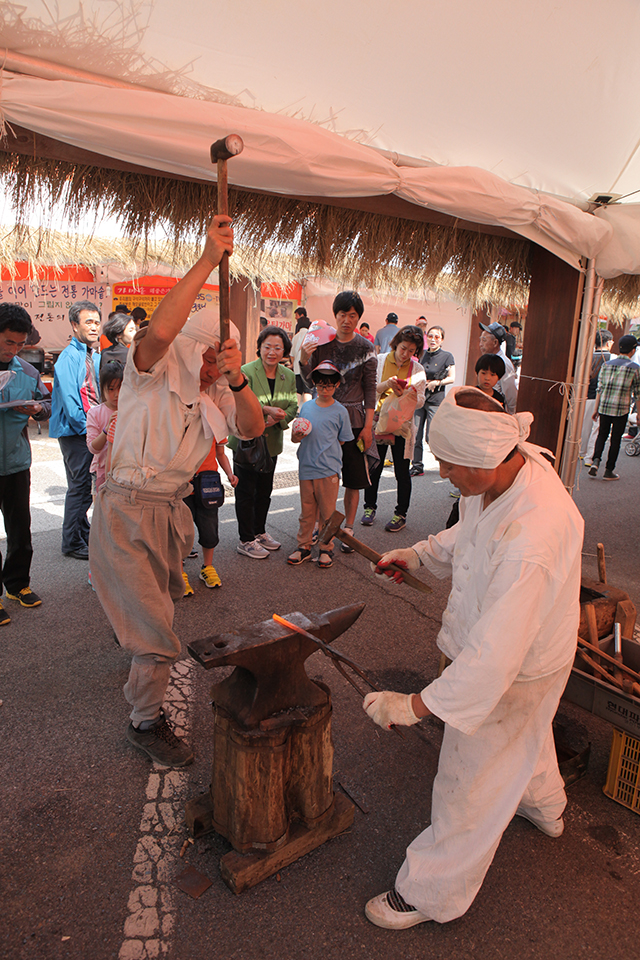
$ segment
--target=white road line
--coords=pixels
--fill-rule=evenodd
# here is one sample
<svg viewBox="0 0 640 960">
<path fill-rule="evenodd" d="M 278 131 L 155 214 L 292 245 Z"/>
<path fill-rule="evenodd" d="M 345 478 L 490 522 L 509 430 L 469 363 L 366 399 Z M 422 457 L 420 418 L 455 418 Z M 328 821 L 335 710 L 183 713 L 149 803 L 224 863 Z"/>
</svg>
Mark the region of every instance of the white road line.
<svg viewBox="0 0 640 960">
<path fill-rule="evenodd" d="M 180 863 L 179 855 L 183 840 L 184 809 L 187 796 L 189 776 L 187 770 L 171 770 L 154 764 L 146 785 L 146 798 L 141 817 L 139 838 L 133 860 L 132 878 L 134 885 L 129 896 L 128 907 L 129 912 L 124 923 L 124 938 L 119 951 L 119 960 L 154 960 L 168 955 L 176 919 L 176 889 L 172 882 Z M 192 688 L 192 671 L 195 665 L 192 661 L 184 660 L 174 664 L 171 673 L 171 681 L 165 699 L 165 711 L 174 724 L 177 735 L 182 737 L 189 733 L 188 703 Z"/>
</svg>

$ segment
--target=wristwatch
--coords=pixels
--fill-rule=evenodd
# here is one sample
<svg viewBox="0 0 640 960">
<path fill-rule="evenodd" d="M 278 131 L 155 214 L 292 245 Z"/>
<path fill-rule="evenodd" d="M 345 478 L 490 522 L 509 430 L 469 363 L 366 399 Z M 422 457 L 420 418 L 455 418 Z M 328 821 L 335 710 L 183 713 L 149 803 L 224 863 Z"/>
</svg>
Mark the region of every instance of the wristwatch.
<svg viewBox="0 0 640 960">
<path fill-rule="evenodd" d="M 230 390 L 235 393 L 242 391 L 249 383 L 248 379 L 245 375 L 243 383 L 237 386 L 229 385 Z"/>
</svg>

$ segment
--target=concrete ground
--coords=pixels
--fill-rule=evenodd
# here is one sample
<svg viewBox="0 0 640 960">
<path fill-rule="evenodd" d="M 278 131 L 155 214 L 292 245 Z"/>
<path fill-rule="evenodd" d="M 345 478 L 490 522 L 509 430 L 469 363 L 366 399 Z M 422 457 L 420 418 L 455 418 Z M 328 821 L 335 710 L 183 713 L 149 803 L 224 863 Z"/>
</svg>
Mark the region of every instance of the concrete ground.
<svg viewBox="0 0 640 960">
<path fill-rule="evenodd" d="M 335 779 L 358 803 L 353 828 L 238 898 L 220 880 L 218 862 L 230 845 L 215 834 L 189 845 L 183 857 L 185 800 L 208 788 L 211 762 L 210 684 L 215 680 L 185 654 L 175 669 L 168 708 L 196 748 L 196 763 L 183 771 L 163 771 L 154 767 L 125 740 L 128 709 L 120 691 L 128 672 L 128 657 L 113 644 L 111 629 L 87 580 L 87 564 L 60 555 L 60 526 L 66 480 L 56 441 L 48 440 L 45 426 L 41 437 L 33 430 L 33 588 L 43 597 L 43 606 L 30 611 L 6 600 L 13 621 L 2 629 L 0 732 L 2 770 L 0 820 L 0 955 L 15 960 L 91 960 L 165 957 L 175 960 L 285 958 L 435 960 L 463 957 L 515 960 L 544 960 L 611 957 L 638 960 L 637 905 L 640 899 L 640 818 L 603 795 L 611 738 L 610 725 L 569 703 L 560 704 L 562 721 L 575 743 L 592 742 L 588 774 L 570 789 L 564 837 L 551 841 L 525 821 L 515 820 L 507 829 L 481 891 L 466 916 L 446 925 L 426 924 L 400 934 L 377 929 L 363 917 L 364 901 L 391 886 L 407 843 L 429 822 L 431 784 L 436 770 L 441 726 L 432 720 L 403 741 L 376 728 L 363 713 L 358 696 L 319 653 L 308 660 L 308 671 L 332 687 Z M 435 641 L 448 584 L 434 581 L 431 597 L 373 579 L 367 563 L 356 555 L 338 554 L 331 570 L 287 567 L 285 557 L 294 548 L 299 504 L 292 448 L 280 460 L 268 529 L 284 547 L 262 562 L 239 556 L 232 501 L 221 508 L 221 542 L 215 558 L 223 589 L 210 591 L 197 579 L 198 561 L 186 562 L 196 596 L 176 604 L 176 629 L 185 641 L 294 611 L 317 612 L 358 601 L 367 603 L 362 617 L 336 644 L 387 688 L 416 691 L 437 673 Z M 596 542 L 605 543 L 609 578 L 640 604 L 640 557 L 637 498 L 640 458 L 620 456 L 617 484 L 580 476 L 575 499 L 586 520 L 584 571 L 594 577 Z M 377 525 L 355 531 L 376 549 L 410 544 L 442 528 L 452 504 L 449 483 L 441 481 L 432 460 L 424 477 L 416 478 L 408 527 L 396 536 L 382 530 L 395 505 L 392 471 L 384 471 Z M 213 882 L 198 900 L 176 888 L 174 877 L 191 865 Z"/>
</svg>

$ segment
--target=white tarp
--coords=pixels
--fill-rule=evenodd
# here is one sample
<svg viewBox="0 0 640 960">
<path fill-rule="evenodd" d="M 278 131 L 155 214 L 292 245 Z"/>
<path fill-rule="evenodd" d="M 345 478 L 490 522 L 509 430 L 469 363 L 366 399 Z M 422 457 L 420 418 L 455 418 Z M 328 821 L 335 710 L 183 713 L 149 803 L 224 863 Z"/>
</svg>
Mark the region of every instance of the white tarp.
<svg viewBox="0 0 640 960">
<path fill-rule="evenodd" d="M 191 100 L 154 92 L 107 88 L 78 82 L 43 80 L 8 74 L 3 81 L 0 102 L 5 123 L 16 123 L 58 140 L 136 164 L 190 177 L 214 179 L 216 174 L 209 160 L 209 144 L 230 132 L 238 133 L 245 142 L 244 152 L 229 164 L 229 182 L 248 188 L 281 194 L 332 197 L 378 196 L 393 193 L 408 200 L 474 222 L 504 226 L 541 244 L 577 267 L 579 256 L 594 257 L 613 234 L 610 226 L 564 201 L 507 183 L 487 171 L 471 168 L 425 167 L 399 167 L 379 153 L 308 122 L 216 103 Z"/>
<path fill-rule="evenodd" d="M 471 0 L 401 0 L 391 8 L 385 0 L 371 0 L 365 5 L 334 0 L 235 1 L 233 5 L 217 0 L 56 0 L 0 4 L 0 39 L 10 68 L 13 56 L 47 61 L 53 66 L 19 70 L 37 77 L 56 77 L 56 64 L 70 75 L 78 69 L 167 92 L 162 94 L 99 88 L 86 82 L 84 94 L 53 82 L 4 79 L 1 105 L 7 119 L 86 148 L 170 171 L 209 176 L 207 146 L 220 134 L 235 129 L 247 140 L 247 152 L 230 167 L 230 181 L 260 190 L 330 197 L 397 194 L 418 203 L 478 222 L 504 224 L 576 264 L 578 255 L 597 256 L 610 275 L 640 261 L 640 238 L 619 206 L 597 219 L 562 201 L 563 197 L 582 205 L 595 193 L 629 194 L 640 188 L 639 140 L 634 121 L 640 78 L 640 6 L 630 0 L 609 0 L 605 14 L 599 0 L 492 0 L 484 5 Z M 396 167 L 370 146 L 433 163 L 425 168 Z"/>
</svg>

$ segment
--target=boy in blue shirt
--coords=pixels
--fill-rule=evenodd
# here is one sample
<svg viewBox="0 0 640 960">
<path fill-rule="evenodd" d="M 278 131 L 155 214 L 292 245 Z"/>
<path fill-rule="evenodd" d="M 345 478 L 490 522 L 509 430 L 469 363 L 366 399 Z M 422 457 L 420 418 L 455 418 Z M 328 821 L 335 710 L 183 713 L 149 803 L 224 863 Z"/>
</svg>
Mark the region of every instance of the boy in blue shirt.
<svg viewBox="0 0 640 960">
<path fill-rule="evenodd" d="M 354 438 L 347 410 L 343 405 L 334 400 L 334 392 L 342 378 L 337 366 L 329 361 L 323 361 L 313 370 L 311 377 L 317 389 L 317 398 L 302 404 L 299 416 L 311 422 L 311 431 L 306 435 L 292 424 L 292 442 L 301 444 L 298 451 L 301 507 L 297 540 L 298 548 L 286 561 L 292 565 L 298 565 L 310 559 L 314 524 L 319 511 L 322 524 L 326 522 L 335 510 L 342 466 L 341 444 Z M 333 542 L 321 545 L 318 560 L 318 568 L 329 568 L 333 561 Z"/>
</svg>

